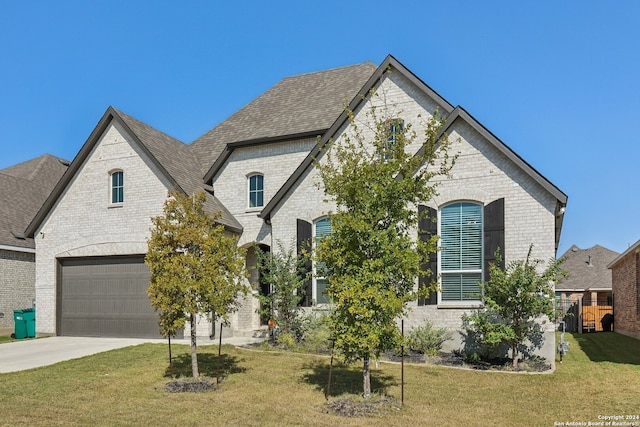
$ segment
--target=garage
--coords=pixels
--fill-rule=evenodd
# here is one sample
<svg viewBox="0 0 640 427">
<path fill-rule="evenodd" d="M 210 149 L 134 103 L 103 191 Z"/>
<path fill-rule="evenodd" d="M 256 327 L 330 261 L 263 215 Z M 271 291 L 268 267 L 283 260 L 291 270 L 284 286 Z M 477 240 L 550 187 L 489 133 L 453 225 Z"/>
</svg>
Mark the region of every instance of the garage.
<svg viewBox="0 0 640 427">
<path fill-rule="evenodd" d="M 130 337 L 159 337 L 158 317 L 151 305 L 146 292 L 149 283 L 150 271 L 144 263 L 144 255 L 137 256 L 125 256 L 59 259 L 59 265 L 57 285 L 57 334 L 65 336 Z"/>
</svg>

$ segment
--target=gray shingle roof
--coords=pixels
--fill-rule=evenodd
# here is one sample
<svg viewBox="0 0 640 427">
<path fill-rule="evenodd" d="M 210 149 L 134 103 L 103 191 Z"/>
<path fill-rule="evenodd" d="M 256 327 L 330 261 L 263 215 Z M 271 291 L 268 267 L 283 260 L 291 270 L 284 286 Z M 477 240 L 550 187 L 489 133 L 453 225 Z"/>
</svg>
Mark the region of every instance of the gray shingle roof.
<svg viewBox="0 0 640 427">
<path fill-rule="evenodd" d="M 436 102 L 441 112 L 447 113 L 446 120 L 447 126 L 451 126 L 457 119 L 463 120 L 482 135 L 500 151 L 510 159 L 557 199 L 556 208 L 556 225 L 555 248 L 558 246 L 563 221 L 562 208 L 567 204 L 567 196 L 557 187 L 538 172 L 512 150 L 503 142 L 495 136 L 463 109 L 459 106 L 454 108 L 453 106 L 391 55 L 388 55 L 372 74 L 363 87 L 359 89 L 361 96 L 354 96 L 347 109 L 355 111 L 360 104 L 365 102 L 370 90 L 377 88 L 383 77 L 388 71 L 400 73 L 413 83 L 420 90 Z M 267 204 L 258 216 L 268 219 L 275 208 L 294 186 L 298 180 L 313 164 L 314 160 L 326 144 L 334 137 L 340 126 L 348 121 L 348 116 L 344 109 L 344 105 L 341 105 L 341 113 L 334 121 L 331 128 L 327 130 L 314 148 Z"/>
<path fill-rule="evenodd" d="M 611 271 L 606 267 L 620 254 L 599 245 L 596 245 L 588 249 L 580 249 L 575 244 L 562 255 L 567 258 L 561 267 L 568 273 L 567 277 L 562 279 L 556 286 L 556 291 L 569 290 L 581 291 L 584 290 L 590 290 L 611 289 L 612 285 Z"/>
<path fill-rule="evenodd" d="M 31 249 L 36 248 L 33 239 L 28 238 L 24 239 L 15 237 L 22 234 L 49 195 L 56 184 L 67 168 L 69 162 L 53 156 L 46 154 L 25 162 L 0 170 L 0 245 Z"/>
<path fill-rule="evenodd" d="M 176 139 L 155 129 L 148 125 L 116 109 L 112 109 L 129 129 L 149 151 L 158 162 L 181 189 L 188 194 L 193 194 L 205 189 L 201 176 L 199 164 L 187 145 Z M 219 222 L 237 231 L 242 229 L 241 225 L 226 208 L 211 194 L 207 193 L 206 207 L 211 212 L 221 212 Z"/>
<path fill-rule="evenodd" d="M 317 130 L 319 135 L 331 126 L 340 115 L 347 103 L 351 101 L 377 68 L 374 64 L 368 62 L 360 64 L 289 77 L 285 78 L 215 127 L 191 143 L 191 147 L 200 164 L 204 175 L 229 143 L 265 138 L 271 138 L 304 133 Z"/>
</svg>

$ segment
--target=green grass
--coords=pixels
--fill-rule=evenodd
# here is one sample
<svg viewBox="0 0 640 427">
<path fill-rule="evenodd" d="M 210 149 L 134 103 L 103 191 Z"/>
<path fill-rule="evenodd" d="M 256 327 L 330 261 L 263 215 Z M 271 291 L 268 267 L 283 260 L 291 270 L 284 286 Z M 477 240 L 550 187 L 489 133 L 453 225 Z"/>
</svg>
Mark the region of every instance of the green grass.
<svg viewBox="0 0 640 427">
<path fill-rule="evenodd" d="M 309 425 L 365 425 L 376 426 L 427 425 L 452 426 L 552 426 L 555 421 L 597 421 L 597 415 L 635 414 L 639 411 L 640 369 L 640 341 L 613 333 L 574 335 L 566 334 L 570 347 L 569 353 L 554 374 L 521 374 L 473 371 L 421 365 L 405 366 L 405 404 L 402 409 L 386 411 L 377 416 L 365 418 L 342 418 L 327 412 L 324 396 L 328 375 L 328 358 L 294 353 L 267 352 L 223 346 L 222 382 L 218 390 L 199 394 L 169 394 L 162 389 L 172 376 L 188 376 L 190 372 L 188 346 L 173 346 L 174 371 L 168 372 L 167 345 L 149 344 L 117 350 L 24 372 L 0 374 L 0 425 L 166 425 L 233 425 L 256 426 Z M 337 364 L 334 368 L 330 399 L 361 392 L 361 367 Z M 400 365 L 382 363 L 372 374 L 372 388 L 378 393 L 391 395 L 400 400 Z M 200 373 L 212 377 L 216 376 L 217 346 L 200 346 Z"/>
</svg>

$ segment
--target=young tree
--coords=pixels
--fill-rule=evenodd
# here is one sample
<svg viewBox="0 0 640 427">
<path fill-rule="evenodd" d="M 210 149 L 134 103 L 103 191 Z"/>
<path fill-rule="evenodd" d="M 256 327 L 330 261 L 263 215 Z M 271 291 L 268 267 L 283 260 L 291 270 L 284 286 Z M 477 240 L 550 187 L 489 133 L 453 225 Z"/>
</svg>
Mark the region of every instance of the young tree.
<svg viewBox="0 0 640 427">
<path fill-rule="evenodd" d="M 204 207 L 206 196 L 204 191 L 190 197 L 175 190 L 165 202 L 163 215 L 152 218 L 153 226 L 148 244 L 148 250 L 145 260 L 151 271 L 150 285 L 147 290 L 152 305 L 160 314 L 160 330 L 163 335 L 171 336 L 184 327 L 187 317 L 191 325 L 191 352 L 193 378 L 199 377 L 197 357 L 196 336 L 196 323 L 197 315 L 214 313 L 225 320 L 239 305 L 238 295 L 248 293 L 248 288 L 242 279 L 246 276 L 244 264 L 244 253 L 237 245 L 237 238 L 225 232 L 224 227 L 216 222 L 219 214 L 209 214 Z"/>
<path fill-rule="evenodd" d="M 553 320 L 555 312 L 555 300 L 554 283 L 566 273 L 561 270 L 562 259 L 551 259 L 545 270 L 541 271 L 542 260 L 531 258 L 533 246 L 531 244 L 525 260 L 516 260 L 511 262 L 503 269 L 499 267 L 501 260 L 500 254 L 496 252 L 496 263 L 490 265 L 490 280 L 482 285 L 486 308 L 463 318 L 480 330 L 479 336 L 483 343 L 493 347 L 501 343 L 507 343 L 511 350 L 513 367 L 518 368 L 521 347 L 527 339 L 540 330 L 541 326 L 538 322 L 543 315 Z"/>
<path fill-rule="evenodd" d="M 419 275 L 429 274 L 420 268 L 428 253 L 436 251 L 437 237 L 425 242 L 415 238 L 419 218 L 416 205 L 431 199 L 436 193 L 436 185 L 430 181 L 435 177 L 448 174 L 455 159 L 448 156 L 449 139 L 441 133 L 442 121 L 432 117 L 426 121 L 424 137 L 416 144 L 418 137 L 411 124 L 403 122 L 399 113 L 380 118 L 374 108 L 366 116 L 366 122 L 373 126 L 361 131 L 352 112 L 350 116 L 351 133 L 338 142 L 333 142 L 326 154 L 326 161 L 316 161 L 326 195 L 336 203 L 338 209 L 330 215 L 332 232 L 317 244 L 317 266 L 328 280 L 327 292 L 334 306 L 330 323 L 336 348 L 347 361 L 363 360 L 363 389 L 365 398 L 370 396 L 370 356 L 397 347 L 400 337 L 396 321 L 406 313 L 408 302 L 417 298 L 414 286 Z"/>
<path fill-rule="evenodd" d="M 281 242 L 277 242 L 278 251 L 264 253 L 256 246 L 256 252 L 258 259 L 257 267 L 260 273 L 262 281 L 270 285 L 271 292 L 267 295 L 259 295 L 258 297 L 262 305 L 261 313 L 274 319 L 283 332 L 293 333 L 299 339 L 300 327 L 299 329 L 300 309 L 299 304 L 304 297 L 304 284 L 309 274 L 305 269 L 306 257 L 298 257 L 291 246 L 286 250 Z"/>
</svg>

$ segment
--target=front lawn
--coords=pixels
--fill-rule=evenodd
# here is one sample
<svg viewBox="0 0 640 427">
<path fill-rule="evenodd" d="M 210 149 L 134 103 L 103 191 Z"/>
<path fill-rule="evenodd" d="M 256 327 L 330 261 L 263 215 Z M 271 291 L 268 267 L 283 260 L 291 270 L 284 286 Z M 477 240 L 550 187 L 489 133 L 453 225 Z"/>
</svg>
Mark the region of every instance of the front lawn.
<svg viewBox="0 0 640 427">
<path fill-rule="evenodd" d="M 167 346 L 158 344 L 149 344 L 117 350 L 24 372 L 0 374 L 0 425 L 232 425 L 255 426 L 309 425 L 337 425 L 542 426 L 552 426 L 557 423 L 598 421 L 598 415 L 636 415 L 640 410 L 638 395 L 640 388 L 640 342 L 614 333 L 566 335 L 571 345 L 567 356 L 554 374 L 522 374 L 472 371 L 425 365 L 406 365 L 405 406 L 401 409 L 389 409 L 371 418 L 343 418 L 328 412 L 324 397 L 328 372 L 328 357 L 280 352 L 267 352 L 223 346 L 223 382 L 218 390 L 204 393 L 167 393 L 163 388 L 170 378 L 167 368 Z M 361 389 L 360 366 L 346 367 L 338 364 L 334 369 L 330 400 L 337 400 L 346 393 L 359 394 Z M 372 373 L 372 389 L 400 400 L 400 364 L 382 363 Z M 199 348 L 201 373 L 215 378 L 217 346 L 203 346 Z M 189 355 L 187 346 L 174 346 L 175 373 L 189 372 Z"/>
</svg>

